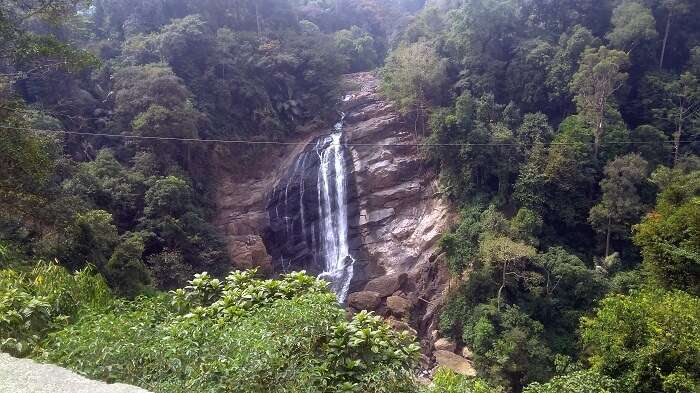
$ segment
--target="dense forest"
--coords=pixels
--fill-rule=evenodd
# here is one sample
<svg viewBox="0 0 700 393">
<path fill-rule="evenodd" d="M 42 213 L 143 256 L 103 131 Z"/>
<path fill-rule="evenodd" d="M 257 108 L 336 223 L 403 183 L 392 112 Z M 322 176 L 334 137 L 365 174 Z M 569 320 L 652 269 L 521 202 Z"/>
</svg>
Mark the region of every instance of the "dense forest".
<svg viewBox="0 0 700 393">
<path fill-rule="evenodd" d="M 700 1 L 689 0 L 0 0 L 0 351 L 62 365 L 98 379 L 130 383 L 158 392 L 582 392 L 700 392 Z M 265 153 L 265 146 L 202 143 L 207 140 L 291 141 L 308 125 L 334 122 L 343 74 L 373 70 L 381 78 L 381 92 L 403 116 L 415 136 L 427 166 L 439 173 L 440 195 L 459 212 L 456 224 L 440 241 L 454 283 L 439 316 L 440 333 L 472 351 L 478 377 L 467 378 L 442 368 L 430 374 L 431 382 L 418 377 L 419 348 L 411 334 L 393 331 L 378 317 L 364 311 L 348 318 L 322 280 L 297 272 L 270 279 L 252 271 L 234 271 L 222 234 L 213 224 L 212 177 L 208 160 L 213 153 L 230 156 L 237 166 L 254 165 Z"/>
</svg>

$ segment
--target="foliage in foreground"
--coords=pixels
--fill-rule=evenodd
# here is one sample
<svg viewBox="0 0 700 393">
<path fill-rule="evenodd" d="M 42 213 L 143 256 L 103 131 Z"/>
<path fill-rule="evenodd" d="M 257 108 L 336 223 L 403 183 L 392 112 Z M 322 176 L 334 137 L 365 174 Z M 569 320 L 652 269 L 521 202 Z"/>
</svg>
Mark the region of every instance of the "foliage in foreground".
<svg viewBox="0 0 700 393">
<path fill-rule="evenodd" d="M 548 382 L 543 384 L 537 383 L 532 383 L 525 388 L 524 393 L 613 393 L 618 392 L 616 382 L 610 378 L 590 370 L 584 371 L 577 371 L 566 375 L 554 377 Z"/>
<path fill-rule="evenodd" d="M 355 315 L 351 321 L 344 321 L 344 315 L 324 282 L 301 273 L 287 275 L 278 280 L 257 280 L 252 272 L 233 272 L 222 282 L 204 273 L 196 276 L 186 288 L 153 297 L 140 297 L 133 301 L 119 301 L 109 313 L 93 313 L 47 339 L 42 358 L 68 367 L 94 378 L 130 383 L 158 392 L 208 391 L 213 392 L 409 392 L 415 389 L 410 374 L 419 348 L 407 334 L 394 332 L 377 317 L 365 312 Z"/>
<path fill-rule="evenodd" d="M 434 373 L 432 384 L 421 392 L 424 393 L 503 393 L 502 388 L 489 385 L 486 381 L 478 378 L 469 378 L 458 374 L 446 368 L 441 367 Z"/>
<path fill-rule="evenodd" d="M 28 272 L 20 272 L 8 269 L 0 271 L 0 351 L 4 351 L 16 356 L 25 356 L 31 353 L 48 332 L 61 328 L 75 321 L 81 311 L 88 310 L 104 310 L 110 304 L 112 297 L 104 280 L 87 268 L 71 274 L 58 265 L 41 262 Z"/>
</svg>

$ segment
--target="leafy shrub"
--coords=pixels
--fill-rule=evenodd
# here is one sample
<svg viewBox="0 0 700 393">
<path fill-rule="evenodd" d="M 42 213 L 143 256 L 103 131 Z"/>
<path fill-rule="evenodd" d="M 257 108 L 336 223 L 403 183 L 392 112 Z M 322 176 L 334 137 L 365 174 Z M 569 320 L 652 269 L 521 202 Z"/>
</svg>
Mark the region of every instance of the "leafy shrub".
<svg viewBox="0 0 700 393">
<path fill-rule="evenodd" d="M 329 371 L 323 382 L 324 386 L 336 386 L 338 391 L 369 392 L 412 392 L 413 385 L 408 366 L 415 365 L 420 349 L 407 332 L 396 333 L 378 317 L 366 311 L 362 311 L 353 317 L 351 321 L 338 323 L 333 327 L 328 340 L 322 348 L 325 355 L 323 369 Z"/>
<path fill-rule="evenodd" d="M 255 277 L 255 271 L 230 273 L 223 282 L 206 273 L 198 274 L 185 288 L 151 297 L 138 297 L 133 301 L 119 300 L 107 314 L 93 313 L 49 337 L 43 359 L 69 367 L 93 378 L 130 383 L 158 392 L 188 392 L 193 391 L 220 392 L 415 392 L 410 372 L 419 349 L 410 336 L 390 330 L 379 318 L 366 313 L 357 314 L 350 322 L 344 320 L 344 313 L 325 282 L 301 273 L 293 273 L 276 280 L 263 280 Z"/>
<path fill-rule="evenodd" d="M 621 384 L 619 392 L 696 392 L 700 382 L 700 299 L 681 291 L 666 292 L 655 289 L 635 292 L 628 296 L 616 295 L 606 297 L 593 317 L 582 319 L 581 328 L 582 341 L 593 369 L 618 380 Z"/>
<path fill-rule="evenodd" d="M 662 190 L 658 197 L 656 209 L 642 220 L 634 229 L 634 242 L 640 248 L 644 261 L 644 267 L 654 281 L 661 286 L 670 289 L 675 288 L 684 290 L 699 297 L 700 293 L 700 170 L 685 174 L 678 170 L 671 170 L 663 167 L 652 175 Z"/>
<path fill-rule="evenodd" d="M 196 274 L 194 278 L 187 287 L 172 292 L 174 297 L 173 302 L 177 307 L 179 311 L 190 310 L 186 318 L 196 317 L 229 318 L 240 316 L 245 316 L 247 312 L 256 307 L 270 304 L 277 300 L 288 299 L 307 294 L 324 294 L 330 299 L 334 299 L 328 291 L 326 282 L 307 275 L 303 272 L 295 272 L 284 275 L 278 280 L 263 280 L 255 278 L 256 270 L 243 271 L 236 271 L 229 274 L 224 285 L 217 279 L 212 277 L 207 273 Z"/>
<path fill-rule="evenodd" d="M 457 374 L 449 369 L 440 367 L 436 372 L 433 378 L 432 384 L 428 387 L 422 390 L 422 393 L 500 393 L 504 391 L 501 387 L 493 387 L 483 380 L 478 378 L 470 378 Z"/>
<path fill-rule="evenodd" d="M 482 304 L 474 308 L 464 326 L 463 341 L 474 351 L 476 363 L 480 372 L 489 377 L 489 381 L 496 381 L 500 384 L 510 386 L 521 386 L 526 383 L 537 380 L 541 380 L 549 376 L 551 351 L 544 340 L 542 335 L 543 327 L 541 323 L 531 318 L 518 307 L 509 305 L 502 309 L 498 309 L 493 301 L 489 304 Z"/>
<path fill-rule="evenodd" d="M 590 370 L 574 372 L 570 374 L 555 377 L 548 382 L 543 384 L 537 383 L 532 383 L 525 388 L 524 393 L 614 393 L 619 391 L 616 383 L 613 379 Z"/>
<path fill-rule="evenodd" d="M 483 210 L 480 206 L 476 205 L 463 209 L 460 213 L 460 219 L 459 226 L 453 231 L 445 233 L 440 240 L 440 246 L 446 252 L 448 266 L 453 274 L 461 274 L 466 268 L 471 267 L 472 262 L 478 253 L 478 244 L 480 236 L 483 233 L 480 221 Z"/>
<path fill-rule="evenodd" d="M 366 71 L 371 69 L 379 63 L 379 57 L 375 49 L 375 43 L 373 37 L 365 30 L 357 26 L 352 26 L 350 29 L 340 30 L 335 33 L 335 45 L 338 52 L 344 59 L 347 71 L 352 72 Z"/>
<path fill-rule="evenodd" d="M 59 265 L 41 262 L 26 274 L 11 270 L 0 270 L 0 349 L 16 356 L 26 356 L 36 349 L 40 341 L 48 332 L 62 327 L 75 320 L 79 312 L 84 309 L 103 310 L 111 303 L 111 295 L 104 280 L 99 276 L 93 274 L 89 268 L 71 274 Z"/>
</svg>

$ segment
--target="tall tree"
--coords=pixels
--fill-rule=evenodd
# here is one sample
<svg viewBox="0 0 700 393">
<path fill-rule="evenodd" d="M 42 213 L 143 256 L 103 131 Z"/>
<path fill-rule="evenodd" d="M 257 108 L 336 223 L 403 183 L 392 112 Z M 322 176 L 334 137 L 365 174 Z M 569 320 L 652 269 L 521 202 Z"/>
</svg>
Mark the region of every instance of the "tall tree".
<svg viewBox="0 0 700 393">
<path fill-rule="evenodd" d="M 611 21 L 614 27 L 612 31 L 606 36 L 614 48 L 624 50 L 629 53 L 638 45 L 642 42 L 652 40 L 658 36 L 655 26 L 655 21 L 650 9 L 639 3 L 631 1 L 629 2 L 624 2 L 615 9 Z"/>
<path fill-rule="evenodd" d="M 700 83 L 695 75 L 689 72 L 686 72 L 663 85 L 666 95 L 665 100 L 665 108 L 654 110 L 660 118 L 673 125 L 674 129 L 673 136 L 674 145 L 673 160 L 674 166 L 679 158 L 681 139 L 691 124 L 700 118 Z"/>
<path fill-rule="evenodd" d="M 652 179 L 661 190 L 654 211 L 647 215 L 642 222 L 634 227 L 634 243 L 641 248 L 645 269 L 657 284 L 664 287 L 681 289 L 700 296 L 700 169 L 686 173 L 680 168 L 671 169 L 662 167 L 653 172 Z"/>
<path fill-rule="evenodd" d="M 58 40 L 53 34 L 41 34 L 30 30 L 28 26 L 46 26 L 42 30 L 46 33 L 48 27 L 58 28 L 88 4 L 87 0 L 29 0 L 23 1 L 8 0 L 0 2 L 0 50 L 2 60 L 0 78 L 0 100 L 2 96 L 2 88 L 11 86 L 12 82 L 32 74 L 43 73 L 51 69 L 78 69 L 84 66 L 95 63 L 94 57 Z"/>
<path fill-rule="evenodd" d="M 582 54 L 587 48 L 600 46 L 600 40 L 593 35 L 591 31 L 580 25 L 575 25 L 567 32 L 562 34 L 559 40 L 556 53 L 547 68 L 547 76 L 545 84 L 547 88 L 549 101 L 554 108 L 552 108 L 558 117 L 565 116 L 573 110 L 572 105 L 572 97 L 569 85 L 576 71 Z"/>
<path fill-rule="evenodd" d="M 121 294 L 130 297 L 134 297 L 143 291 L 144 287 L 151 283 L 151 278 L 146 267 L 142 261 L 142 257 L 144 250 L 144 243 L 142 237 L 138 234 L 127 233 L 122 238 L 121 242 L 115 247 L 114 251 L 106 265 L 105 275 L 112 285 Z"/>
<path fill-rule="evenodd" d="M 605 130 L 606 113 L 611 105 L 610 98 L 619 88 L 620 90 L 629 75 L 621 70 L 628 64 L 628 55 L 621 51 L 607 48 L 603 46 L 597 49 L 590 48 L 585 51 L 580 62 L 579 69 L 571 81 L 570 88 L 575 95 L 575 101 L 579 111 L 594 129 L 594 158 L 597 159 L 601 141 Z"/>
<path fill-rule="evenodd" d="M 664 61 L 668 42 L 669 34 L 671 29 L 672 19 L 674 16 L 683 14 L 689 12 L 691 3 L 692 0 L 662 0 L 661 3 L 666 10 L 667 14 L 665 30 L 659 62 L 659 68 L 663 70 Z"/>
<path fill-rule="evenodd" d="M 621 234 L 629 231 L 631 224 L 637 221 L 643 209 L 638 190 L 638 185 L 646 179 L 648 163 L 637 154 L 630 154 L 616 159 L 605 166 L 605 177 L 600 183 L 603 194 L 600 202 L 590 210 L 589 221 L 596 231 L 605 233 L 605 257 L 609 257 L 610 251 L 611 233 Z"/>
<path fill-rule="evenodd" d="M 510 282 L 517 281 L 519 277 L 520 271 L 529 258 L 534 257 L 536 253 L 535 249 L 531 246 L 518 242 L 514 241 L 507 237 L 502 236 L 482 240 L 480 253 L 484 263 L 489 264 L 494 271 L 500 271 L 500 282 L 496 297 L 497 309 L 500 310 L 503 303 L 502 298 L 503 291 Z"/>
<path fill-rule="evenodd" d="M 416 114 L 415 130 L 418 131 L 418 125 L 426 122 L 428 106 L 432 103 L 439 102 L 442 93 L 441 88 L 445 81 L 446 75 L 446 67 L 445 60 L 440 58 L 433 47 L 424 42 L 401 46 L 390 54 L 382 71 L 382 90 L 386 96 L 394 101 L 402 112 Z"/>
</svg>

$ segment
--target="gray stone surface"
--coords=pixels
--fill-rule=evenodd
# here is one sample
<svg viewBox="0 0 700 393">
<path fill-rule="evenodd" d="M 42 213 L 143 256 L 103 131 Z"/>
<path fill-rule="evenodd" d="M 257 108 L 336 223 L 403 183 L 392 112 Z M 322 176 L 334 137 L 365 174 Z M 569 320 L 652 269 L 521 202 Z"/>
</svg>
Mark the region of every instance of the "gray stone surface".
<svg viewBox="0 0 700 393">
<path fill-rule="evenodd" d="M 18 359 L 0 352 L 0 393 L 148 393 L 148 391 L 132 386 L 121 384 L 109 384 L 88 379 L 66 369 L 53 365 L 38 363 L 28 359 Z"/>
</svg>

